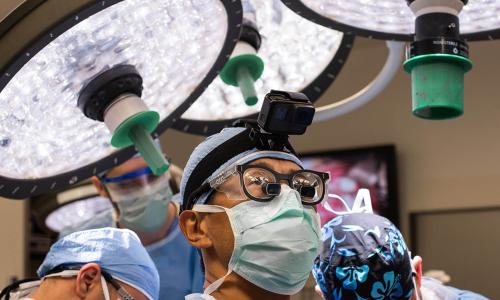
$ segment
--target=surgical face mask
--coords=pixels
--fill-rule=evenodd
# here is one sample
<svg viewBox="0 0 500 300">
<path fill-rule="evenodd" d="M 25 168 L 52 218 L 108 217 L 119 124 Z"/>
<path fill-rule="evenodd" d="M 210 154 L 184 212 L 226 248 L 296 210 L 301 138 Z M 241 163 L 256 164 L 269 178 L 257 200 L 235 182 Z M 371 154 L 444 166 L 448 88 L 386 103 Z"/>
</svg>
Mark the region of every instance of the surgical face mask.
<svg viewBox="0 0 500 300">
<path fill-rule="evenodd" d="M 119 217 L 119 223 L 125 227 L 132 230 L 142 232 L 154 232 L 159 230 L 166 221 L 168 210 L 168 205 L 173 195 L 169 182 L 168 177 L 157 178 L 156 181 L 127 194 L 111 194 L 112 199 L 117 205 L 120 212 Z"/>
<path fill-rule="evenodd" d="M 234 236 L 234 248 L 229 263 L 227 274 L 213 283 L 205 290 L 204 295 L 210 294 L 217 289 L 231 272 L 235 272 L 248 281 L 267 291 L 279 294 L 290 295 L 299 292 L 305 284 L 310 274 L 313 262 L 319 251 L 320 243 L 320 228 L 319 217 L 312 207 L 303 206 L 298 192 L 283 184 L 281 194 L 269 202 L 246 201 L 231 208 L 226 208 L 213 205 L 197 205 L 193 206 L 194 211 L 210 213 L 225 212 L 228 216 Z"/>
</svg>

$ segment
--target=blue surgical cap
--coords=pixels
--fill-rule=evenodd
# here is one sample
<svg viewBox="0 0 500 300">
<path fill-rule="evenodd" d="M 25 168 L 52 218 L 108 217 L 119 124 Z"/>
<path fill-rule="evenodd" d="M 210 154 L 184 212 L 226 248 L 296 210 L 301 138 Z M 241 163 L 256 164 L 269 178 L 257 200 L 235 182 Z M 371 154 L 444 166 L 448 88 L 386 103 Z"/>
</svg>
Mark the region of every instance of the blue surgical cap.
<svg viewBox="0 0 500 300">
<path fill-rule="evenodd" d="M 395 225 L 385 218 L 377 215 L 365 213 L 354 213 L 336 217 L 323 226 L 322 231 L 323 248 L 313 267 L 313 274 L 326 300 L 337 299 L 409 299 L 412 295 L 414 288 L 411 261 L 406 244 L 400 232 Z"/>
<path fill-rule="evenodd" d="M 188 195 L 185 195 L 185 191 L 186 185 L 191 175 L 198 165 L 207 155 L 209 153 L 216 148 L 245 130 L 245 128 L 239 127 L 224 128 L 222 131 L 209 137 L 195 148 L 190 157 L 186 165 L 181 182 L 180 191 L 181 196 L 184 202 Z M 289 153 L 278 151 L 269 151 L 253 148 L 231 157 L 214 172 L 209 174 L 205 174 L 205 182 L 218 175 L 236 162 L 243 164 L 262 158 L 273 158 L 291 161 L 302 167 L 302 162 L 294 155 Z M 203 196 L 198 199 L 199 202 L 206 200 Z"/>
<path fill-rule="evenodd" d="M 96 263 L 116 279 L 125 283 L 135 288 L 141 292 L 151 300 L 159 298 L 159 276 L 156 267 L 135 233 L 127 229 L 110 228 L 104 228 L 81 231 L 72 233 L 58 240 L 51 248 L 37 272 L 40 279 L 53 269 L 57 267 L 70 267 L 79 266 L 89 263 Z"/>
</svg>

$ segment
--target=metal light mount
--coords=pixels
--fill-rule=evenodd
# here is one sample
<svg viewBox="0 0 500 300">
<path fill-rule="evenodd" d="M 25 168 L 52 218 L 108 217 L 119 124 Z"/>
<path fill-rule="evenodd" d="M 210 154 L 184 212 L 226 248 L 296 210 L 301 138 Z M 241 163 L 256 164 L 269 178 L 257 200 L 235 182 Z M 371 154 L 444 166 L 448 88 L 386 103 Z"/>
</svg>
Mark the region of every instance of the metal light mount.
<svg viewBox="0 0 500 300">
<path fill-rule="evenodd" d="M 241 33 L 239 40 L 229 60 L 221 71 L 220 76 L 225 83 L 230 85 L 239 87 L 245 102 L 249 106 L 257 104 L 258 100 L 257 93 L 254 84 L 262 75 L 264 68 L 264 62 L 257 54 L 258 51 L 261 45 L 261 37 L 256 25 L 251 21 L 245 18 L 243 21 Z"/>
<path fill-rule="evenodd" d="M 404 63 L 404 69 L 411 74 L 412 82 L 412 90 L 413 114 L 420 118 L 436 120 L 447 119 L 457 117 L 463 114 L 464 74 L 472 68 L 472 63 L 469 57 L 469 49 L 467 43 L 460 38 L 459 21 L 458 15 L 468 0 L 406 0 L 416 17 L 415 26 L 415 41 L 411 43 L 407 49 L 407 59 Z"/>
<path fill-rule="evenodd" d="M 167 171 L 169 166 L 164 156 L 155 144 L 150 134 L 158 127 L 160 117 L 158 113 L 150 110 L 141 98 L 142 90 L 142 78 L 133 65 L 118 65 L 95 76 L 82 88 L 78 100 L 78 106 L 88 118 L 99 121 L 104 122 L 112 134 L 111 145 L 118 148 L 123 148 L 134 145 L 145 160 L 155 175 L 159 176 Z"/>
</svg>

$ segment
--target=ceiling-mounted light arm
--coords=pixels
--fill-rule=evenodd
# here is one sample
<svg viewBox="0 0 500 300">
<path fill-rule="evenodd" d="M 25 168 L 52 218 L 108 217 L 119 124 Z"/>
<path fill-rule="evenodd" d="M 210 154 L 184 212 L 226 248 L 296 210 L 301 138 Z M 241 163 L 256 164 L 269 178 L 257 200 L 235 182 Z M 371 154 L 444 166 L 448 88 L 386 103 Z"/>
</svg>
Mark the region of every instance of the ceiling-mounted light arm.
<svg viewBox="0 0 500 300">
<path fill-rule="evenodd" d="M 400 68 L 404 43 L 391 41 L 387 41 L 386 44 L 389 50 L 389 53 L 386 61 L 382 69 L 375 79 L 372 81 L 360 91 L 349 97 L 331 104 L 316 108 L 316 111 L 313 122 L 319 122 L 329 120 L 351 112 L 366 104 L 376 97 L 391 81 Z"/>
</svg>

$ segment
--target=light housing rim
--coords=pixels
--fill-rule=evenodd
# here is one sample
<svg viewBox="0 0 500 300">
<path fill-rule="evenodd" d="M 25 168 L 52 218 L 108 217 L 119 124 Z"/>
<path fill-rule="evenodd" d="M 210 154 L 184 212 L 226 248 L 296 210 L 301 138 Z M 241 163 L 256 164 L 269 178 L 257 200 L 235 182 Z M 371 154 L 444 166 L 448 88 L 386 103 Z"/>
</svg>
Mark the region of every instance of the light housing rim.
<svg viewBox="0 0 500 300">
<path fill-rule="evenodd" d="M 61 193 L 74 189 L 83 188 L 87 186 L 91 186 L 93 184 L 88 181 L 84 181 L 76 184 L 70 188 L 63 190 L 59 192 L 51 192 L 47 194 L 37 196 L 30 199 L 29 201 L 32 213 L 35 221 L 40 228 L 46 232 L 51 235 L 57 236 L 59 232 L 52 230 L 45 222 L 49 215 L 59 209 L 76 202 L 93 198 L 100 197 L 99 192 L 98 194 L 97 189 L 94 194 L 82 195 L 84 196 L 73 198 L 62 203 L 58 203 L 57 196 Z M 105 201 L 107 199 L 101 196 Z M 112 205 L 112 201 L 108 200 Z"/>
<path fill-rule="evenodd" d="M 354 34 L 362 37 L 385 40 L 398 41 L 406 42 L 407 41 L 414 41 L 414 34 L 401 34 L 377 31 L 357 27 L 336 21 L 320 14 L 310 8 L 299 0 L 281 0 L 284 5 L 285 5 L 297 14 L 315 23 L 334 30 L 342 31 L 348 34 Z M 465 41 L 482 41 L 500 39 L 500 28 L 477 32 L 472 33 L 462 34 L 459 36 Z"/>
<path fill-rule="evenodd" d="M 100 11 L 124 0 L 81 0 L 76 4 L 69 4 L 78 6 L 79 10 L 72 10 L 62 15 L 56 15 L 45 28 L 35 28 L 35 38 L 26 37 L 27 41 L 23 41 L 14 46 L 16 54 L 0 61 L 0 92 L 21 68 L 34 56 L 53 40 L 70 28 Z M 91 177 L 122 163 L 137 153 L 133 146 L 114 152 L 107 156 L 92 163 L 68 172 L 64 172 L 51 176 L 40 178 L 26 179 L 12 178 L 0 175 L 0 197 L 21 200 L 50 191 L 56 191 Z M 226 12 L 228 25 L 224 43 L 216 60 L 202 81 L 180 105 L 161 121 L 152 136 L 156 138 L 178 120 L 183 113 L 187 110 L 202 93 L 219 73 L 230 56 L 238 40 L 243 17 L 241 0 L 219 0 L 223 5 Z M 49 1 L 31 0 L 26 0 L 34 5 L 21 5 L 0 21 L 0 28 L 3 32 L 0 36 L 0 44 L 5 43 L 4 38 L 11 38 L 10 33 L 21 22 L 23 26 L 38 21 L 35 12 Z M 15 13 L 19 8 L 23 11 Z M 67 3 L 63 0 L 58 0 L 62 3 Z M 67 4 L 62 6 L 67 8 Z"/>
</svg>

